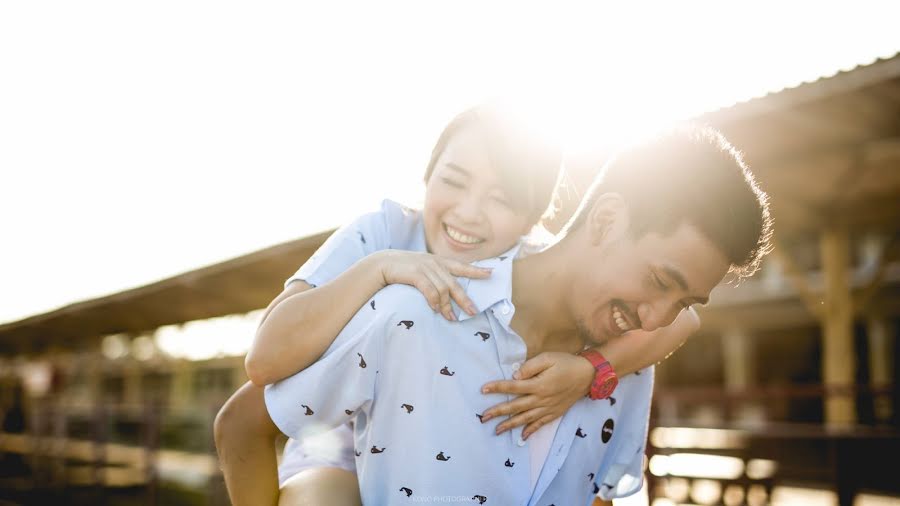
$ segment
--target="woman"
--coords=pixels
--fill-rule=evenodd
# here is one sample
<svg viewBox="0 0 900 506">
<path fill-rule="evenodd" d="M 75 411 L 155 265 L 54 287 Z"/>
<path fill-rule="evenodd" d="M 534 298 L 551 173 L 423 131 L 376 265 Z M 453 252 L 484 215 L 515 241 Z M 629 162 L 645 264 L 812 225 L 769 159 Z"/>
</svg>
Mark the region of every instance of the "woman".
<svg viewBox="0 0 900 506">
<path fill-rule="evenodd" d="M 268 307 L 246 362 L 249 377 L 257 386 L 271 383 L 301 370 L 317 359 L 360 307 L 369 302 L 371 295 L 388 284 L 403 283 L 418 287 L 433 308 L 450 320 L 455 319 L 452 303 L 471 314 L 475 309 L 453 277 L 484 277 L 490 274 L 467 263 L 501 254 L 530 232 L 549 205 L 560 165 L 560 152 L 543 144 L 498 111 L 481 107 L 464 112 L 449 123 L 436 144 L 425 175 L 426 193 L 422 211 L 408 210 L 386 201 L 380 211 L 363 216 L 335 233 L 287 284 L 285 290 Z M 266 413 L 261 388 L 248 384 L 241 388 L 224 407 L 216 421 L 216 440 L 233 504 L 273 504 L 278 494 L 274 468 L 274 426 Z M 546 437 L 538 429 L 558 417 L 589 391 L 596 369 L 587 359 L 562 353 L 544 353 L 524 363 L 515 381 L 499 381 L 486 386 L 497 391 L 520 395 L 512 401 L 496 406 L 484 414 L 484 419 L 507 415 L 511 417 L 498 427 L 498 433 L 527 423 L 525 434 Z M 282 465 L 281 504 L 359 504 L 349 428 L 343 427 L 324 438 L 338 441 L 339 451 L 314 453 L 312 442 L 288 443 Z M 652 333 L 630 332 L 628 336 L 598 349 L 620 374 L 627 374 L 662 359 L 700 325 L 693 312 L 683 314 L 671 327 Z"/>
</svg>

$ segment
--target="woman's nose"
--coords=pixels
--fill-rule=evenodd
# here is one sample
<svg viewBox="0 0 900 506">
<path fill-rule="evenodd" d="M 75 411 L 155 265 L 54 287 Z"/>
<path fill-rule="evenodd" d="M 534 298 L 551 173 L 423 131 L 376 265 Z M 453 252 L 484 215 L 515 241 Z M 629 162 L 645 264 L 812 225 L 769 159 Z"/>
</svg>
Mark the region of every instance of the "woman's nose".
<svg viewBox="0 0 900 506">
<path fill-rule="evenodd" d="M 482 212 L 480 200 L 471 195 L 461 200 L 454 210 L 456 215 L 462 220 L 467 223 L 478 223 L 482 218 Z"/>
</svg>

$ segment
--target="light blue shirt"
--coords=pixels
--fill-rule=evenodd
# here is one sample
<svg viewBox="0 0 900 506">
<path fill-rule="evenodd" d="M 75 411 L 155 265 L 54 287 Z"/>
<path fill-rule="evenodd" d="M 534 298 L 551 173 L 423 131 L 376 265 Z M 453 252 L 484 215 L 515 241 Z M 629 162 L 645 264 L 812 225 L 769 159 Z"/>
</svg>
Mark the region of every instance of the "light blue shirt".
<svg viewBox="0 0 900 506">
<path fill-rule="evenodd" d="M 385 199 L 378 210 L 363 215 L 352 222 L 338 229 L 303 265 L 293 276 L 286 281 L 285 285 L 295 280 L 302 280 L 313 286 L 319 286 L 332 280 L 363 258 L 377 251 L 392 249 L 420 252 L 427 252 L 425 236 L 420 212 L 406 207 L 396 202 Z"/>
<path fill-rule="evenodd" d="M 384 199 L 377 210 L 366 213 L 335 231 L 315 253 L 285 282 L 285 286 L 296 280 L 302 280 L 313 286 L 320 286 L 331 281 L 363 258 L 378 251 L 389 249 L 423 252 L 427 250 L 421 212 L 415 211 L 389 199 Z M 289 439 L 284 448 L 283 455 L 278 467 L 279 483 L 283 485 L 286 481 L 304 469 L 322 467 L 335 467 L 355 472 L 352 431 L 348 423 L 316 437 L 306 437 L 301 440 Z"/>
<path fill-rule="evenodd" d="M 502 256 L 475 263 L 495 269 L 487 280 L 459 279 L 480 312 L 474 318 L 457 311 L 460 322 L 449 322 L 431 309 L 415 288 L 395 284 L 378 292 L 351 320 L 320 360 L 304 371 L 266 388 L 266 402 L 271 418 L 286 435 L 300 438 L 326 431 L 353 419 L 357 469 L 363 502 L 368 505 L 458 501 L 503 505 L 551 505 L 589 504 L 596 493 L 608 499 L 632 494 L 640 487 L 653 375 L 652 367 L 622 379 L 612 399 L 593 401 L 586 398 L 577 402 L 562 418 L 535 488 L 531 489 L 528 442 L 521 440 L 521 427 L 497 437 L 493 432 L 500 419 L 481 424 L 478 416 L 491 406 L 512 398 L 502 394 L 481 395 L 480 388 L 485 382 L 509 377 L 526 358 L 526 344 L 509 326 L 515 310 L 510 298 L 514 249 Z"/>
</svg>

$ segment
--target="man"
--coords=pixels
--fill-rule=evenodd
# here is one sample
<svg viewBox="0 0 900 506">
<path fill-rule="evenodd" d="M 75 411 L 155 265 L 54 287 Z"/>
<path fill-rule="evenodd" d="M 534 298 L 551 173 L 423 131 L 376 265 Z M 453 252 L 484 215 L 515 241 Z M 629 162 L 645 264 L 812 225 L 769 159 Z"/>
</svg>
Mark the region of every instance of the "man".
<svg viewBox="0 0 900 506">
<path fill-rule="evenodd" d="M 272 420 L 290 437 L 305 437 L 353 420 L 360 491 L 364 504 L 398 504 L 427 501 L 469 501 L 481 504 L 520 505 L 587 504 L 597 492 L 604 498 L 628 495 L 639 488 L 653 371 L 623 377 L 613 399 L 579 401 L 561 418 L 524 441 L 519 430 L 495 437 L 496 420 L 483 416 L 486 409 L 502 400 L 500 394 L 482 395 L 481 386 L 500 375 L 510 379 L 524 360 L 547 351 L 574 353 L 639 327 L 648 331 L 670 324 L 682 309 L 707 301 L 710 291 L 730 272 L 739 277 L 753 274 L 767 250 L 770 228 L 766 199 L 728 141 L 711 130 L 688 128 L 669 133 L 615 157 L 589 191 L 557 243 L 540 252 L 517 259 L 518 249 L 476 264 L 494 269 L 490 279 L 461 280 L 479 312 L 473 318 L 457 310 L 458 323 L 435 314 L 416 290 L 402 285 L 385 288 L 358 312 L 319 361 L 302 372 L 266 389 L 266 403 Z"/>
</svg>

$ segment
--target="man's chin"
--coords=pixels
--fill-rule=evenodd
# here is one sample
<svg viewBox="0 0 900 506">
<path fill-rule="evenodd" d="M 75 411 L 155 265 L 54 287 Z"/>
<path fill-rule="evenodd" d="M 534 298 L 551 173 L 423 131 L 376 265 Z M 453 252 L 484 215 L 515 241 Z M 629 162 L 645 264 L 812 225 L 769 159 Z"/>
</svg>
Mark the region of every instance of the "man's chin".
<svg viewBox="0 0 900 506">
<path fill-rule="evenodd" d="M 599 336 L 598 333 L 591 332 L 582 322 L 578 322 L 577 327 L 577 335 L 585 347 L 595 347 L 604 346 L 611 339 L 607 336 Z"/>
</svg>

